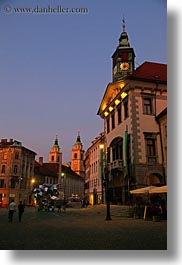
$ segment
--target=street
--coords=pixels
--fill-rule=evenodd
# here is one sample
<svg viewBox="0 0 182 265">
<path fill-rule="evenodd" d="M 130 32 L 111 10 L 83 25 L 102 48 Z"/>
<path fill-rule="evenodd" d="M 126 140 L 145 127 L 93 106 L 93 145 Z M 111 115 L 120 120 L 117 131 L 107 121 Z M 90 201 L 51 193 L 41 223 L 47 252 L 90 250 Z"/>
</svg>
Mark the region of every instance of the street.
<svg viewBox="0 0 182 265">
<path fill-rule="evenodd" d="M 90 206 L 87 208 L 76 208 L 78 209 L 69 208 L 64 212 L 59 215 L 55 212 L 38 212 L 36 208 L 30 208 L 26 207 L 21 223 L 18 222 L 18 215 L 17 211 L 14 215 L 13 223 L 8 223 L 8 209 L 0 209 L 0 225 L 1 229 L 0 244 L 0 249 L 3 250 L 167 250 L 167 221 L 156 222 L 126 217 L 122 213 L 122 206 L 111 206 L 111 216 L 112 220 L 108 221 L 105 220 L 106 212 L 106 205 L 99 205 L 97 206 Z"/>
</svg>

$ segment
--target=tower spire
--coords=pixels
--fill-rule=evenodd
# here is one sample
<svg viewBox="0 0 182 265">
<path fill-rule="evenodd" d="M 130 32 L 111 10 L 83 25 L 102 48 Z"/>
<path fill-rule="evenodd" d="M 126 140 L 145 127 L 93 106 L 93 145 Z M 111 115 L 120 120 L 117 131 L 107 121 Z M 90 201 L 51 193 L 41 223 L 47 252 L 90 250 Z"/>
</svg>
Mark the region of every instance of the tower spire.
<svg viewBox="0 0 182 265">
<path fill-rule="evenodd" d="M 77 143 L 81 143 L 80 134 L 80 130 L 78 130 L 77 140 L 76 141 Z"/>
<path fill-rule="evenodd" d="M 58 141 L 58 136 L 57 134 L 54 142 L 54 145 L 59 146 Z"/>
<path fill-rule="evenodd" d="M 124 15 L 122 21 L 122 27 L 124 33 L 125 31 L 125 22 Z"/>
</svg>

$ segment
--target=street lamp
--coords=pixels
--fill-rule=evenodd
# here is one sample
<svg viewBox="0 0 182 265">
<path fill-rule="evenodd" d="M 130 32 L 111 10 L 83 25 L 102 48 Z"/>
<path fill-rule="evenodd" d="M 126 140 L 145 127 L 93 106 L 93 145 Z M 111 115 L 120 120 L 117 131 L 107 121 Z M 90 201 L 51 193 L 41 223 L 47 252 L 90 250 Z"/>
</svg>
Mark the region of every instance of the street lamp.
<svg viewBox="0 0 182 265">
<path fill-rule="evenodd" d="M 103 160 L 103 157 L 104 145 L 102 144 L 100 144 L 100 155 L 101 169 L 102 185 L 102 192 L 103 190 L 103 179 L 105 182 L 105 188 L 106 204 L 106 216 L 105 220 L 113 220 L 111 219 L 110 210 L 110 203 L 109 186 L 109 178 L 108 174 L 107 157 L 107 152 L 105 152 L 105 156 Z M 105 160 L 105 164 L 104 173 L 103 170 L 103 163 Z M 103 172 L 104 174 L 104 180 L 103 177 Z"/>
<path fill-rule="evenodd" d="M 29 202 L 32 206 L 33 204 L 33 197 L 32 199 L 33 190 L 35 182 L 35 180 L 33 177 L 30 182 L 31 184 L 30 190 L 31 188 L 31 190 L 29 198 Z"/>
<path fill-rule="evenodd" d="M 65 185 L 64 180 L 65 182 L 64 177 L 65 179 L 65 174 L 63 171 L 61 174 L 61 178 L 63 182 L 63 201 L 65 204 Z"/>
<path fill-rule="evenodd" d="M 102 199 L 102 205 L 104 203 L 104 199 L 103 184 L 103 156 L 104 144 L 100 144 L 99 146 L 100 150 L 100 171 L 101 185 L 101 192 L 102 194 L 101 193 Z"/>
</svg>

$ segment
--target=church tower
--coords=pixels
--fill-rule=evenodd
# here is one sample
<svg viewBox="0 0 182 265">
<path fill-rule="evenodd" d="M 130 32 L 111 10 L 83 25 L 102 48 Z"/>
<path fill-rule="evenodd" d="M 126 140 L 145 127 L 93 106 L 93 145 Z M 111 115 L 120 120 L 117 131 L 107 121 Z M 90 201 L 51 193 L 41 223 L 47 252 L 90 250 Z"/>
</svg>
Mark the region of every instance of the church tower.
<svg viewBox="0 0 182 265">
<path fill-rule="evenodd" d="M 58 145 L 58 140 L 57 135 L 54 142 L 54 145 L 53 145 L 51 150 L 49 154 L 49 163 L 57 163 L 59 164 L 58 177 L 58 183 L 61 183 L 61 179 L 62 165 L 62 154 L 60 150 L 59 143 Z"/>
<path fill-rule="evenodd" d="M 125 21 L 123 18 L 122 22 L 123 22 L 122 28 L 122 32 L 119 39 L 119 43 L 113 55 L 112 54 L 113 64 L 112 70 L 113 72 L 113 82 L 124 79 L 127 75 L 133 72 L 135 67 L 134 68 L 134 64 L 135 54 L 133 48 L 130 47 L 130 43 L 129 42 L 127 33 L 125 30 Z"/>
<path fill-rule="evenodd" d="M 72 151 L 72 159 L 71 168 L 74 172 L 83 177 L 85 176 L 84 163 L 84 153 L 83 146 L 81 142 L 80 136 L 80 132 L 78 132 L 77 138 L 73 148 Z"/>
</svg>

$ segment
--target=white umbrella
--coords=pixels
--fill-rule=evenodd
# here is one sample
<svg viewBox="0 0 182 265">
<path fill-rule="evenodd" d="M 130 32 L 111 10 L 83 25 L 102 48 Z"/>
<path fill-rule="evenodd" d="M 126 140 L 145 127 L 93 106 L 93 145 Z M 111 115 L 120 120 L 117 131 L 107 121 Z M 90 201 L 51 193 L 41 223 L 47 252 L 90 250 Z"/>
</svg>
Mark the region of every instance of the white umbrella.
<svg viewBox="0 0 182 265">
<path fill-rule="evenodd" d="M 150 194 L 163 193 L 167 193 L 167 185 L 159 187 L 154 187 L 156 188 L 149 191 Z"/>
<path fill-rule="evenodd" d="M 130 191 L 131 194 L 148 194 L 150 190 L 157 188 L 154 186 L 148 186 L 146 187 L 133 190 Z"/>
</svg>

